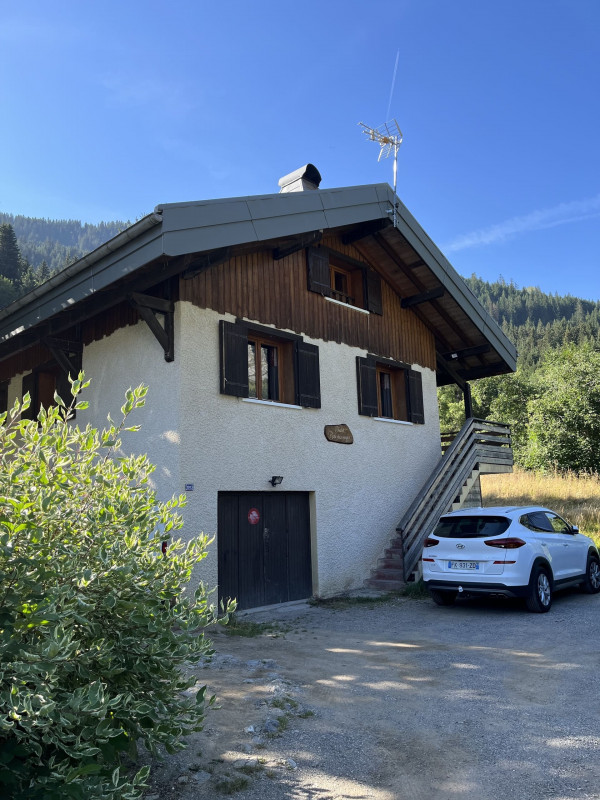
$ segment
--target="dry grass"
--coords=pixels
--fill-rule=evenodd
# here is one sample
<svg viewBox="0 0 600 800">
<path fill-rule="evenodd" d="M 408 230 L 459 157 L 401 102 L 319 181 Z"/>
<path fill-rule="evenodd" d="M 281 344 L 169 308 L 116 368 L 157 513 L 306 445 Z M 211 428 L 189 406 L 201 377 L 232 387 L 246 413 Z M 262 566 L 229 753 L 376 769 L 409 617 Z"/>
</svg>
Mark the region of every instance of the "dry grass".
<svg viewBox="0 0 600 800">
<path fill-rule="evenodd" d="M 580 476 L 572 474 L 540 474 L 516 469 L 512 474 L 504 474 L 481 476 L 481 485 L 484 506 L 503 505 L 543 505 L 555 511 L 580 528 L 581 532 L 591 537 L 600 545 L 600 475 Z"/>
</svg>

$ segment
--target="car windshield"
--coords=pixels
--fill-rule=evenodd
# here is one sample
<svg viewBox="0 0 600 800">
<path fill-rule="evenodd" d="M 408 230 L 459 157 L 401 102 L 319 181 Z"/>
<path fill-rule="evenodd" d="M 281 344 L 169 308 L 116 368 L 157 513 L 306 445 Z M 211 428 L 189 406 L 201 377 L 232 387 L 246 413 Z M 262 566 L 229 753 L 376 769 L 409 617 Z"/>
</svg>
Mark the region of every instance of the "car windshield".
<svg viewBox="0 0 600 800">
<path fill-rule="evenodd" d="M 511 522 L 509 518 L 498 516 L 480 515 L 462 516 L 441 518 L 433 534 L 434 537 L 447 538 L 468 538 L 491 537 L 505 533 Z"/>
</svg>

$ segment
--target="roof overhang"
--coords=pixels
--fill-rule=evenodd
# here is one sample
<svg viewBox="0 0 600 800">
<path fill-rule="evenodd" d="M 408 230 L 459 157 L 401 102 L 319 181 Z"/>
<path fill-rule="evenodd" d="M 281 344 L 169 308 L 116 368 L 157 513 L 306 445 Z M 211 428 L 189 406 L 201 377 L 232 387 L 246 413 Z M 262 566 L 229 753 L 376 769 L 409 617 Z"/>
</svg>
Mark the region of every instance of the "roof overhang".
<svg viewBox="0 0 600 800">
<path fill-rule="evenodd" d="M 161 205 L 155 211 L 0 312 L 0 361 L 48 335 L 54 335 L 87 316 L 114 305 L 133 291 L 141 291 L 187 269 L 197 260 L 219 252 L 232 253 L 269 246 L 283 251 L 317 233 L 336 232 L 355 245 L 369 264 L 378 270 L 403 299 L 403 305 L 415 313 L 432 332 L 436 342 L 438 383 L 463 383 L 467 380 L 514 371 L 517 351 L 492 317 L 487 313 L 454 269 L 386 183 L 365 186 Z M 391 224 L 394 200 L 397 208 L 397 227 Z"/>
</svg>

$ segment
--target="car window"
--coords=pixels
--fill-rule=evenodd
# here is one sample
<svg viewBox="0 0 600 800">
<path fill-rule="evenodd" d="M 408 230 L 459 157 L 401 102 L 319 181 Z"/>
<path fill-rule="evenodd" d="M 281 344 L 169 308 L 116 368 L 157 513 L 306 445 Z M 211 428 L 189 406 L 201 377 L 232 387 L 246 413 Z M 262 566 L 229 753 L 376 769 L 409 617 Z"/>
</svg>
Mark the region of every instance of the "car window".
<svg viewBox="0 0 600 800">
<path fill-rule="evenodd" d="M 468 538 L 491 537 L 499 535 L 505 532 L 511 523 L 510 519 L 505 517 L 482 515 L 470 515 L 466 516 L 441 518 L 433 534 L 434 537 L 447 538 Z"/>
<path fill-rule="evenodd" d="M 556 514 L 548 513 L 546 515 L 548 518 L 553 530 L 559 533 L 569 533 L 571 529 L 567 522 Z"/>
<path fill-rule="evenodd" d="M 519 521 L 523 525 L 531 530 L 541 532 L 555 532 L 555 530 L 551 524 L 550 521 L 544 512 L 532 512 L 521 517 Z"/>
</svg>

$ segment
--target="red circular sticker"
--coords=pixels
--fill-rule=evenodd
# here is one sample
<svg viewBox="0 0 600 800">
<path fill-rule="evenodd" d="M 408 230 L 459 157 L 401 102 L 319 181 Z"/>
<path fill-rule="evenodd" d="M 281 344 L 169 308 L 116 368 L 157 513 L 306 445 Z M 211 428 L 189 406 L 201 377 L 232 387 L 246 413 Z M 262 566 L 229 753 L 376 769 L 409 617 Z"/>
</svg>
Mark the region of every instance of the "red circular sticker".
<svg viewBox="0 0 600 800">
<path fill-rule="evenodd" d="M 260 511 L 254 507 L 249 509 L 248 514 L 248 521 L 251 525 L 255 525 L 259 523 L 260 517 Z"/>
</svg>

